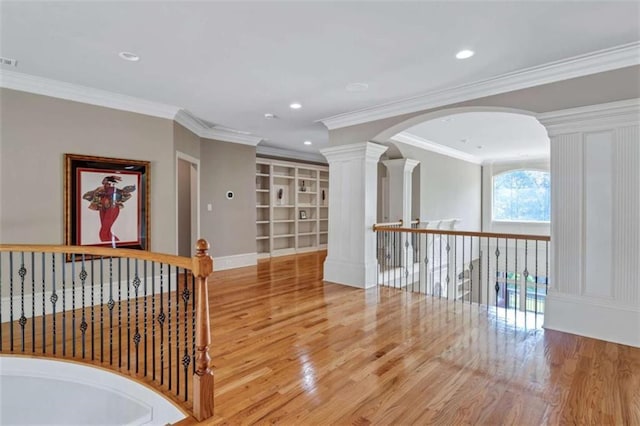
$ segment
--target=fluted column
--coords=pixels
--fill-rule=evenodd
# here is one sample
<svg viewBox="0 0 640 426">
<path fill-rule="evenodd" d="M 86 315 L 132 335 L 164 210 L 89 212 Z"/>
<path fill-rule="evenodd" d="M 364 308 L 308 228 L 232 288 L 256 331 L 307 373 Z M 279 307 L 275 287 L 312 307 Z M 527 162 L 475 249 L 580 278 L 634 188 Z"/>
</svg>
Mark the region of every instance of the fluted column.
<svg viewBox="0 0 640 426">
<path fill-rule="evenodd" d="M 330 181 L 329 202 L 328 252 L 324 267 L 324 280 L 361 288 L 368 288 L 376 285 L 377 264 L 375 251 L 376 239 L 372 227 L 376 220 L 377 206 L 377 164 L 381 155 L 386 151 L 388 147 L 368 142 L 326 148 L 320 151 L 328 160 Z"/>
</svg>

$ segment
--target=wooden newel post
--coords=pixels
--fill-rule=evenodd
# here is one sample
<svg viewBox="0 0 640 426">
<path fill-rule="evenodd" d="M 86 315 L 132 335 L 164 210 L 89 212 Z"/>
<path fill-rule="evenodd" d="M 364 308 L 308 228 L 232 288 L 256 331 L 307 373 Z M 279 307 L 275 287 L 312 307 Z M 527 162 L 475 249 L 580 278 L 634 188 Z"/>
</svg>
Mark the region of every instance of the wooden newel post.
<svg viewBox="0 0 640 426">
<path fill-rule="evenodd" d="M 207 281 L 213 270 L 213 258 L 208 254 L 209 244 L 205 239 L 199 239 L 196 245 L 196 254 L 192 259 L 192 271 L 196 280 L 196 320 L 195 343 L 196 347 L 195 360 L 195 373 L 193 377 L 193 406 L 194 416 L 199 422 L 214 415 L 214 376 L 209 364 L 211 360 L 209 353 L 209 347 L 211 343 L 209 307 Z"/>
</svg>

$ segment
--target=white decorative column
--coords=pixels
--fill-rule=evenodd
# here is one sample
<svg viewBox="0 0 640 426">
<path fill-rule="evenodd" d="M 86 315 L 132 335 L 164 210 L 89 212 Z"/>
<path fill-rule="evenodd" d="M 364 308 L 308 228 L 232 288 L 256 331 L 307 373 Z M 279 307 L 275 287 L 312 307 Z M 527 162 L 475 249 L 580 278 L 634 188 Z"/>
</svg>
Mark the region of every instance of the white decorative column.
<svg viewBox="0 0 640 426">
<path fill-rule="evenodd" d="M 388 203 L 389 221 L 394 222 L 400 219 L 403 221 L 403 227 L 410 228 L 412 219 L 411 217 L 412 205 L 412 173 L 414 168 L 419 164 L 418 160 L 403 158 L 398 159 L 386 160 L 383 163 L 387 169 L 387 174 L 389 185 L 389 194 Z M 411 234 L 402 234 L 403 239 L 401 242 L 401 262 L 403 267 L 413 264 L 413 250 Z"/>
<path fill-rule="evenodd" d="M 405 227 L 410 227 L 411 220 L 412 198 L 412 173 L 414 168 L 419 164 L 418 160 L 402 158 L 398 159 L 386 160 L 383 163 L 387 169 L 387 174 L 389 181 L 389 221 L 394 222 L 400 219 L 403 221 Z"/>
<path fill-rule="evenodd" d="M 551 137 L 551 283 L 545 306 L 545 328 L 557 330 L 640 347 L 640 100 L 636 99 L 542 114 L 539 118 Z"/>
<path fill-rule="evenodd" d="M 372 226 L 376 222 L 377 204 L 377 164 L 381 155 L 386 151 L 388 147 L 368 142 L 326 148 L 320 151 L 329 162 L 329 209 L 328 252 L 324 267 L 324 280 L 356 287 L 365 288 L 376 286 L 377 263 L 375 250 L 377 241 Z"/>
</svg>

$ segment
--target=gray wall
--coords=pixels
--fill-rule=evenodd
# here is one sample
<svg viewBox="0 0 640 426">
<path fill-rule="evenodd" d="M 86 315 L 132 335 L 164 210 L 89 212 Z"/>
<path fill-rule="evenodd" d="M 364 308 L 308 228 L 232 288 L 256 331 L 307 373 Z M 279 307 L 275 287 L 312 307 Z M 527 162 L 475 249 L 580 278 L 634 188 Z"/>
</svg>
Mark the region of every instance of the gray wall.
<svg viewBox="0 0 640 426">
<path fill-rule="evenodd" d="M 190 257 L 194 251 L 192 250 L 191 231 L 191 163 L 184 160 L 179 159 L 177 170 L 177 196 L 178 202 L 177 206 L 178 212 L 178 255 Z"/>
<path fill-rule="evenodd" d="M 255 173 L 256 151 L 255 147 L 206 139 L 202 139 L 200 152 L 201 158 L 201 236 L 208 240 L 212 248 L 211 252 L 214 257 L 251 253 L 256 253 L 256 210 Z M 226 199 L 226 191 L 234 191 L 235 197 L 231 200 Z M 212 205 L 212 212 L 207 209 L 208 203 Z"/>
<path fill-rule="evenodd" d="M 178 123 L 174 122 L 173 125 L 173 133 L 175 150 L 183 153 L 197 159 L 200 159 L 200 148 L 201 142 L 199 136 L 198 136 Z"/>
<path fill-rule="evenodd" d="M 419 160 L 419 186 L 420 208 L 420 220 L 430 220 L 458 218 L 462 221 L 456 227 L 460 230 L 481 231 L 481 166 L 403 144 L 397 143 L 404 157 Z M 416 175 L 416 169 L 414 169 L 414 179 Z"/>
<path fill-rule="evenodd" d="M 0 242 L 60 244 L 64 243 L 63 204 L 64 153 L 70 153 L 151 161 L 150 184 L 150 224 L 151 250 L 160 252 L 175 253 L 176 244 L 175 181 L 175 160 L 173 136 L 173 121 L 159 118 L 6 89 L 0 89 L 0 111 L 1 115 L 0 138 Z"/>
</svg>

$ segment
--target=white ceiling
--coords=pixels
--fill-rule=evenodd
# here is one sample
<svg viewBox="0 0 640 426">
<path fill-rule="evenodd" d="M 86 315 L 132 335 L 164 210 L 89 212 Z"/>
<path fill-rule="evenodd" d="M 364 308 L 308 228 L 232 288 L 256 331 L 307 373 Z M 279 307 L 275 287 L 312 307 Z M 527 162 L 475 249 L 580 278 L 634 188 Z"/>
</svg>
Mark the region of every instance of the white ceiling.
<svg viewBox="0 0 640 426">
<path fill-rule="evenodd" d="M 419 146 L 422 141 L 427 144 L 431 142 L 465 154 L 470 159 L 475 159 L 479 162 L 484 162 L 492 160 L 530 159 L 549 158 L 549 140 L 546 130 L 536 118 L 527 115 L 501 112 L 470 112 L 451 115 L 422 123 L 408 129 L 403 133 L 415 136 L 415 146 Z M 458 155 L 464 159 L 465 155 Z M 450 153 L 456 155 L 456 151 Z"/>
<path fill-rule="evenodd" d="M 142 98 L 187 109 L 204 120 L 267 138 L 262 144 L 302 151 L 316 151 L 327 144 L 327 130 L 317 120 L 330 116 L 454 86 L 577 55 L 640 40 L 640 2 L 589 1 L 427 2 L 184 2 L 115 1 L 97 2 L 0 2 L 0 55 L 20 61 L 15 71 Z M 454 54 L 463 47 L 475 50 L 477 55 L 465 61 L 456 60 Z M 363 81 L 370 86 L 367 92 L 346 92 L 346 84 Z M 119 51 L 131 51 L 142 57 L 138 63 L 125 62 L 117 56 Z M 295 100 L 304 106 L 295 112 L 287 106 Z M 263 113 L 276 113 L 278 120 L 264 120 Z M 308 148 L 301 143 L 310 139 L 314 144 Z"/>
</svg>

